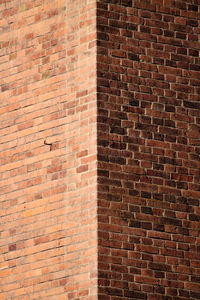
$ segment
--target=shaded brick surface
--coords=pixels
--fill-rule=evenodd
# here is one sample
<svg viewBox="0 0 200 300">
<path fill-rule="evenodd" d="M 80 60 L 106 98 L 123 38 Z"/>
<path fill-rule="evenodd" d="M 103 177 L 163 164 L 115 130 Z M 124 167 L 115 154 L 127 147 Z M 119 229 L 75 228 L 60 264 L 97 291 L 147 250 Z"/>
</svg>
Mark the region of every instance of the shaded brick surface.
<svg viewBox="0 0 200 300">
<path fill-rule="evenodd" d="M 199 50 L 199 1 L 193 1 L 149 1 L 102 1 L 98 1 L 97 16 L 98 47 L 97 51 L 98 119 L 98 179 L 99 295 L 99 299 L 199 299 L 200 282 L 195 279 L 199 272 L 199 234 L 200 164 L 199 155 L 200 145 Z"/>
</svg>

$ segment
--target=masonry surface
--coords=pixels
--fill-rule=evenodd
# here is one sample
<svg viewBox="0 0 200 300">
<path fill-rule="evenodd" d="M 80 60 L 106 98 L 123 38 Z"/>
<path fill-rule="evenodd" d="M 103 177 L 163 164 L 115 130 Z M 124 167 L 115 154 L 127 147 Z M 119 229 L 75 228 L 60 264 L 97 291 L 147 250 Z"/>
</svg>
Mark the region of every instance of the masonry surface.
<svg viewBox="0 0 200 300">
<path fill-rule="evenodd" d="M 200 0 L 76 0 L 0 0 L 0 219 L 0 300 L 31 300 L 95 299 L 112 300 L 123 299 L 176 300 L 200 299 L 200 210 L 199 206 L 200 192 L 200 41 Z"/>
</svg>

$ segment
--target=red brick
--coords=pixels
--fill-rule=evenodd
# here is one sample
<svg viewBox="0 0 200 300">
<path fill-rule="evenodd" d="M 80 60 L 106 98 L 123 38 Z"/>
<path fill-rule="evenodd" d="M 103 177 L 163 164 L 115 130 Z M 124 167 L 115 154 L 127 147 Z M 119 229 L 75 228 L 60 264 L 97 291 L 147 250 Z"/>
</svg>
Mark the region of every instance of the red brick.
<svg viewBox="0 0 200 300">
<path fill-rule="evenodd" d="M 120 45 L 119 58 L 124 68 L 120 69 L 112 66 L 119 64 L 109 42 L 109 36 L 103 36 L 103 27 L 99 27 L 99 41 L 107 51 L 99 53 L 98 59 L 99 81 L 106 78 L 113 78 L 115 71 L 132 74 L 128 69 L 135 68 L 134 84 L 123 85 L 119 83 L 119 77 L 115 79 L 117 83 L 112 82 L 112 86 L 116 86 L 120 91 L 119 95 L 125 96 L 123 105 L 119 99 L 114 98 L 113 108 L 105 104 L 113 100 L 110 89 L 99 89 L 99 105 L 98 115 L 109 116 L 113 109 L 125 112 L 123 119 L 133 120 L 133 115 L 137 114 L 134 118 L 134 125 L 121 120 L 120 116 L 114 115 L 121 122 L 116 129 L 122 141 L 126 141 L 127 149 L 132 152 L 132 156 L 118 172 L 109 172 L 118 166 L 117 159 L 112 161 L 112 167 L 109 163 L 101 165 L 101 189 L 106 195 L 103 203 L 98 204 L 111 209 L 102 210 L 105 222 L 109 221 L 106 217 L 113 215 L 111 201 L 115 201 L 111 194 L 111 185 L 121 185 L 124 189 L 118 189 L 116 201 L 122 197 L 121 210 L 124 201 L 129 204 L 129 209 L 124 207 L 121 216 L 118 212 L 116 220 L 110 219 L 109 224 L 105 227 L 101 225 L 107 231 L 116 223 L 122 225 L 124 234 L 137 234 L 139 246 L 135 243 L 134 252 L 141 251 L 144 259 L 151 260 L 151 251 L 155 251 L 154 256 L 155 261 L 166 263 L 165 257 L 171 258 L 168 265 L 171 270 L 173 265 L 178 263 L 178 259 L 192 249 L 192 243 L 196 244 L 196 240 L 188 240 L 183 243 L 177 242 L 176 238 L 184 238 L 185 234 L 189 234 L 186 223 L 182 220 L 190 220 L 195 228 L 199 220 L 196 212 L 189 214 L 186 203 L 191 199 L 199 200 L 199 183 L 195 179 L 195 170 L 198 166 L 198 159 L 194 153 L 195 149 L 187 146 L 191 145 L 191 139 L 198 139 L 198 126 L 194 118 L 190 118 L 196 110 L 195 116 L 199 117 L 197 91 L 194 87 L 197 82 L 192 83 L 191 78 L 195 77 L 191 70 L 198 70 L 198 63 L 194 66 L 195 57 L 198 51 L 192 40 L 196 39 L 195 29 L 197 25 L 195 18 L 187 9 L 186 4 L 179 1 L 164 1 L 154 0 L 152 4 L 141 1 L 133 1 L 134 11 L 122 4 L 112 5 L 112 11 L 118 12 L 120 9 L 123 21 L 129 18 L 129 23 L 133 23 L 132 34 L 128 31 L 123 31 L 129 42 L 138 47 L 129 48 L 117 29 L 115 35 L 115 43 Z M 123 158 L 124 144 L 113 147 L 113 154 L 109 149 L 110 145 L 107 140 L 113 141 L 111 125 L 105 120 L 106 125 L 98 127 L 99 163 L 111 160 L 110 155 L 114 155 Z M 128 214 L 139 197 L 148 202 L 152 215 L 145 214 L 146 220 L 142 221 L 143 217 L 139 210 L 145 213 L 145 207 L 138 203 L 134 219 Z M 162 283 L 166 288 L 161 288 L 163 295 L 174 297 L 178 294 L 177 276 L 171 271 L 171 277 L 177 286 L 168 287 L 169 283 Z M 150 297 L 149 293 L 155 291 L 158 274 L 151 274 L 152 282 L 148 282 L 145 292 L 141 297 Z M 105 5 L 101 10 L 101 14 L 106 15 L 109 24 L 109 8 Z M 124 22 L 114 21 L 111 26 L 126 28 Z M 128 82 L 132 80 L 123 74 L 123 81 Z M 107 290 L 101 290 L 105 297 L 110 297 Z M 138 276 L 136 281 L 141 282 L 140 289 L 142 288 L 142 277 Z M 133 20 L 128 16 L 131 12 L 135 15 Z M 117 180 L 116 182 L 109 180 L 108 176 Z M 149 239 L 140 239 L 148 234 Z M 185 43 L 187 34 L 190 42 Z M 187 282 L 190 277 L 186 277 L 182 280 Z M 110 52 L 109 61 L 105 56 Z M 146 50 L 146 57 L 143 50 L 137 51 L 142 48 Z M 160 276 L 165 277 L 165 269 Z M 109 88 L 109 79 L 105 83 Z M 145 268 L 143 274 L 149 274 Z M 138 175 L 130 177 L 130 173 Z M 101 238 L 98 243 L 103 244 Z M 105 69 L 107 74 L 102 74 Z M 156 294 L 155 299 L 160 299 Z M 163 199 L 160 203 L 157 199 Z M 149 243 L 148 249 L 145 243 Z M 134 298 L 140 298 L 140 294 Z M 104 65 L 100 64 L 103 59 Z M 150 244 L 154 246 L 151 250 Z M 110 242 L 107 248 L 111 247 Z M 126 56 L 126 61 L 122 58 Z M 138 261 L 142 266 L 142 261 Z M 107 269 L 111 265 L 107 264 Z M 133 64 L 132 59 L 136 60 Z M 100 108 L 104 108 L 103 112 Z"/>
<path fill-rule="evenodd" d="M 81 289 L 79 296 L 83 298 L 90 294 L 91 299 L 96 297 L 96 288 L 95 280 L 89 278 L 95 278 L 95 260 L 91 260 L 91 267 L 82 267 L 95 251 L 90 249 L 96 249 L 96 235 L 94 235 L 92 244 L 90 235 L 85 234 L 87 249 L 80 247 L 75 250 L 77 254 L 75 262 L 68 268 L 63 264 L 62 269 L 65 273 L 59 271 L 58 263 L 70 260 L 64 247 L 70 247 L 70 239 L 74 240 L 73 235 L 77 237 L 78 227 L 82 225 L 85 231 L 94 234 L 96 221 L 94 208 L 96 185 L 93 179 L 95 172 L 88 175 L 87 179 L 90 184 L 90 195 L 81 187 L 83 194 L 79 199 L 80 203 L 79 210 L 84 209 L 84 201 L 92 204 L 85 209 L 91 210 L 88 216 L 91 222 L 85 222 L 85 217 L 81 214 L 77 214 L 77 222 L 69 223 L 77 229 L 70 237 L 64 230 L 66 213 L 68 209 L 64 204 L 64 199 L 68 199 L 74 187 L 70 182 L 72 167 L 75 173 L 82 163 L 75 158 L 91 156 L 86 166 L 92 170 L 96 161 L 95 126 L 90 116 L 95 116 L 95 110 L 88 103 L 97 102 L 94 93 L 96 88 L 94 75 L 95 65 L 95 8 L 94 3 L 87 4 L 88 14 L 82 13 L 82 19 L 91 35 L 83 36 L 90 53 L 86 55 L 89 62 L 87 66 L 87 76 L 81 78 L 71 67 L 65 68 L 67 64 L 66 49 L 71 49 L 70 37 L 78 38 L 77 32 L 73 30 L 74 15 L 79 2 L 65 15 L 65 1 L 57 1 L 53 4 L 45 4 L 40 1 L 34 4 L 30 1 L 16 6 L 17 1 L 13 1 L 10 8 L 5 8 L 3 3 L 0 4 L 3 13 L 6 17 L 5 21 L 10 27 L 8 31 L 2 30 L 4 42 L 2 46 L 7 48 L 6 64 L 1 64 L 0 68 L 1 74 L 6 77 L 1 86 L 6 102 L 0 111 L 3 120 L 10 120 L 10 127 L 3 127 L 1 150 L 3 161 L 0 169 L 6 175 L 0 179 L 5 186 L 1 191 L 5 206 L 3 218 L 3 228 L 8 247 L 8 257 L 10 266 L 17 264 L 16 274 L 7 274 L 8 282 L 18 282 L 11 286 L 2 281 L 3 289 L 6 293 L 0 293 L 2 299 L 13 297 L 14 289 L 16 299 L 26 299 L 25 293 L 39 299 L 55 299 L 68 299 L 68 294 L 64 287 L 69 284 L 65 278 L 75 268 L 77 269 L 73 276 L 73 282 L 78 282 L 81 274 L 85 272 L 92 275 L 83 276 L 87 286 L 84 291 Z M 79 155 L 73 152 L 73 143 L 81 144 L 79 119 L 73 123 L 74 127 L 70 128 L 69 108 L 67 106 L 70 97 L 75 101 L 77 115 L 85 110 L 86 114 L 80 116 L 86 120 L 84 129 L 86 134 L 80 148 Z M 81 46 L 77 44 L 76 53 L 72 54 L 74 60 L 79 53 L 80 69 L 84 70 L 84 55 L 81 55 Z M 69 150 L 65 150 L 67 133 L 76 137 L 71 143 Z M 7 42 L 11 33 L 12 37 L 15 29 L 19 38 L 17 48 L 15 41 Z M 70 69 L 77 78 L 75 86 L 70 80 L 68 73 Z M 76 177 L 74 184 L 77 188 L 82 179 L 81 174 Z M 47 286 L 39 284 L 34 288 L 36 282 L 48 282 Z M 18 18 L 12 20 L 12 13 L 18 14 Z M 23 266 L 27 267 L 30 272 L 24 273 Z M 79 105 L 79 101 L 84 101 L 88 104 Z M 6 75 L 5 68 L 11 73 Z M 76 99 L 72 98 L 76 90 Z M 9 238 L 11 231 L 13 240 Z M 82 9 L 87 7 L 81 4 Z M 67 165 L 67 160 L 72 162 Z M 56 288 L 60 285 L 59 292 Z M 55 264 L 55 256 L 58 260 Z M 64 97 L 67 93 L 69 98 Z M 23 285 L 24 289 L 19 288 Z"/>
</svg>

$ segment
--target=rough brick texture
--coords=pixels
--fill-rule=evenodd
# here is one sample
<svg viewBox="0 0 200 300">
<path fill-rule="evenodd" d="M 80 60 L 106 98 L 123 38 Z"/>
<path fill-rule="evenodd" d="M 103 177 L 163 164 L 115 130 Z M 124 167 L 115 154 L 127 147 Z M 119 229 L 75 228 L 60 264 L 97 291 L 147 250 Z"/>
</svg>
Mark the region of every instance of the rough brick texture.
<svg viewBox="0 0 200 300">
<path fill-rule="evenodd" d="M 200 299 L 200 211 L 199 207 L 200 191 L 200 60 L 199 56 L 200 0 L 0 0 L 0 218 L 0 300 L 65 300 L 69 299 L 108 300 L 126 299 L 175 300 Z"/>
<path fill-rule="evenodd" d="M 200 241 L 199 237 L 200 213 L 199 205 L 200 193 L 200 84 L 199 33 L 200 2 L 196 0 L 173 1 L 169 0 L 113 0 L 109 1 L 103 0 L 97 3 L 98 61 L 98 175 L 99 251 L 99 299 L 159 299 L 176 300 L 200 299 Z"/>
<path fill-rule="evenodd" d="M 0 173 L 1 213 L 0 299 L 28 300 L 33 299 L 96 299 L 97 289 L 97 278 L 96 183 L 96 75 L 96 1 L 77 0 L 73 1 L 60 0 L 12 1 L 0 1 L 0 84 L 1 88 L 0 105 Z"/>
</svg>

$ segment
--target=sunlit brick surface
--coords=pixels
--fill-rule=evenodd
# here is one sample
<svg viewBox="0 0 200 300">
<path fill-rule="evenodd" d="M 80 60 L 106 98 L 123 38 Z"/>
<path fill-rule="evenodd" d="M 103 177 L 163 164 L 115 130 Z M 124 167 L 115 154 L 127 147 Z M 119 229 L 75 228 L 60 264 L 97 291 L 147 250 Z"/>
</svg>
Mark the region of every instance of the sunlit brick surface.
<svg viewBox="0 0 200 300">
<path fill-rule="evenodd" d="M 0 300 L 9 299 L 21 300 L 30 299 L 96 299 L 97 274 L 96 203 L 96 83 L 95 75 L 96 65 L 96 6 L 95 1 L 41 1 L 0 1 L 0 84 L 1 88 L 0 103 L 0 181 L 1 217 L 0 296 Z"/>
</svg>

